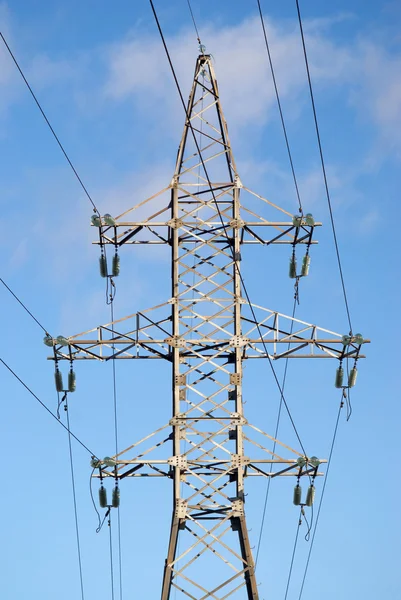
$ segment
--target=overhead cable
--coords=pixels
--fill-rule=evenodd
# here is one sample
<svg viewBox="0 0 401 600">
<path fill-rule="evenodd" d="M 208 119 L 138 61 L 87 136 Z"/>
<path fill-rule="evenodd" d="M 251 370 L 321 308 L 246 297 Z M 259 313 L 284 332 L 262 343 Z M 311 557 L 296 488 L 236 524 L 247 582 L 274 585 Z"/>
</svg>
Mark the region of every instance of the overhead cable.
<svg viewBox="0 0 401 600">
<path fill-rule="evenodd" d="M 310 95 L 318 144 L 322 169 L 330 217 L 338 264 L 342 288 L 346 310 L 350 331 L 350 335 L 352 335 L 352 328 L 351 319 L 345 284 L 341 262 L 335 226 L 329 189 L 321 141 L 315 104 L 310 72 L 303 29 L 301 14 L 298 0 L 296 0 L 296 4 L 303 49 L 305 63 L 307 74 Z"/>
<path fill-rule="evenodd" d="M 294 562 L 297 546 L 300 528 L 300 527 L 302 523 L 303 507 L 301 507 L 298 522 L 293 548 L 290 566 L 287 581 L 285 596 L 284 600 L 287 600 L 288 593 L 291 579 Z"/>
<path fill-rule="evenodd" d="M 333 451 L 337 435 L 338 428 L 341 411 L 344 405 L 343 399 L 341 399 L 336 421 L 329 455 L 326 472 L 326 476 L 325 476 L 319 503 L 314 527 L 313 531 L 306 564 L 305 568 L 298 600 L 301 600 L 310 562 L 311 555 L 313 548 L 316 532 L 319 521 L 320 514 L 324 496 L 329 472 L 330 469 Z"/>
<path fill-rule="evenodd" d="M 265 44 L 269 62 L 273 82 L 282 126 L 292 173 L 299 207 L 299 212 L 303 215 L 303 210 L 296 176 L 291 152 L 285 123 L 281 103 L 277 84 L 269 45 L 265 25 L 264 17 L 262 11 L 260 0 L 257 0 L 260 18 L 264 36 Z"/>
<path fill-rule="evenodd" d="M 5 282 L 1 277 L 0 281 L 24 309 L 39 326 L 45 333 L 46 335 L 50 335 L 46 329 L 30 311 L 26 306 L 11 289 Z"/>
<path fill-rule="evenodd" d="M 112 367 L 113 391 L 114 423 L 115 447 L 115 454 L 118 455 L 119 448 L 118 439 L 118 422 L 117 399 L 116 367 L 115 362 L 115 346 L 113 342 L 112 347 L 113 352 Z M 121 532 L 121 523 L 120 506 L 117 507 L 117 520 L 118 552 L 119 580 L 119 592 L 120 600 L 122 600 L 123 596 L 122 562 Z M 114 338 L 114 296 L 110 293 L 110 311 L 112 334 Z M 117 474 L 117 465 L 115 468 Z"/>
<path fill-rule="evenodd" d="M 83 575 L 81 552 L 80 539 L 78 518 L 76 497 L 75 478 L 73 462 L 70 425 L 69 414 L 69 409 L 67 397 L 66 396 L 65 403 L 65 409 L 67 418 L 68 436 L 70 467 L 74 509 L 76 537 L 78 558 L 79 570 L 80 582 L 81 596 L 82 600 L 85 598 L 84 592 Z"/>
<path fill-rule="evenodd" d="M 226 238 L 229 243 L 230 240 L 221 213 L 199 145 L 196 137 L 195 132 L 189 117 L 182 92 L 174 68 L 168 49 L 160 23 L 152 0 L 149 0 L 170 67 L 187 119 L 187 123 L 191 131 L 193 138 L 213 199 Z M 295 433 L 304 454 L 306 456 L 306 451 L 303 445 L 288 405 L 282 391 L 281 386 L 270 357 L 252 304 L 235 256 L 232 246 L 229 244 L 232 255 L 234 265 L 237 271 L 258 332 L 277 386 L 283 399 L 283 402 Z"/>
<path fill-rule="evenodd" d="M 289 357 L 287 356 L 285 360 L 285 364 L 283 377 L 281 386 L 282 392 L 279 403 L 274 436 L 274 441 L 272 451 L 272 455 L 274 455 L 276 450 L 278 434 L 281 416 L 283 401 L 283 396 L 287 375 Z M 272 478 L 269 476 L 267 483 L 260 530 L 258 541 L 255 562 L 255 569 L 257 567 L 265 521 L 266 513 Z M 292 314 L 292 319 L 294 319 L 297 305 L 297 291 L 294 296 L 294 302 Z M 290 336 L 292 335 L 293 329 L 293 320 L 291 323 Z M 271 463 L 269 473 L 271 473 L 273 468 L 273 463 Z M 288 343 L 288 350 L 290 346 Z"/>
<path fill-rule="evenodd" d="M 12 59 L 25 83 L 30 93 L 41 113 L 52 134 L 70 166 L 88 199 L 91 203 L 94 210 L 100 217 L 100 214 L 92 198 L 73 164 L 60 140 L 50 122 L 36 96 L 34 92 L 9 46 L 2 32 L 0 32 L 0 35 Z"/>
<path fill-rule="evenodd" d="M 197 26 L 194 16 L 190 0 L 187 0 L 188 7 L 190 12 L 193 23 L 196 33 L 197 36 L 197 40 L 200 46 L 202 45 Z"/>
<path fill-rule="evenodd" d="M 74 433 L 70 431 L 68 427 L 63 424 L 57 417 L 40 399 L 29 387 L 0 356 L 0 361 L 9 371 L 42 406 L 56 421 L 61 426 L 68 432 L 69 432 L 74 439 L 92 456 L 95 457 L 97 456 L 74 434 Z"/>
<path fill-rule="evenodd" d="M 114 600 L 114 577 L 113 554 L 112 533 L 111 514 L 111 510 L 109 506 L 108 512 L 108 516 L 109 538 L 109 543 L 110 565 L 110 571 L 111 593 L 111 599 Z"/>
</svg>

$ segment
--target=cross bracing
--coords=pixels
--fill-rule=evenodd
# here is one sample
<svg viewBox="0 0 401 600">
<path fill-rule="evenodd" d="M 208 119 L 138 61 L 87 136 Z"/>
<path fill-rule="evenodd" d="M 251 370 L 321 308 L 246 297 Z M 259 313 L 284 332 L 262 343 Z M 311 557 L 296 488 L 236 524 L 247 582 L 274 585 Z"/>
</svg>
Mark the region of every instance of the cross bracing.
<svg viewBox="0 0 401 600">
<path fill-rule="evenodd" d="M 173 411 L 170 421 L 115 456 L 117 470 L 101 467 L 102 477 L 117 476 L 119 480 L 135 477 L 166 477 L 172 480 L 174 495 L 170 535 L 161 587 L 161 600 L 171 599 L 173 590 L 180 598 L 224 600 L 259 599 L 254 563 L 246 523 L 244 486 L 247 477 L 316 476 L 319 470 L 299 450 L 293 449 L 248 422 L 243 411 L 243 360 L 257 358 L 276 360 L 283 358 L 362 358 L 361 346 L 352 339 L 345 346 L 340 334 L 253 304 L 245 297 L 241 276 L 241 246 L 246 245 L 287 245 L 310 249 L 318 223 L 308 224 L 302 215 L 296 219 L 287 211 L 243 186 L 236 168 L 210 56 L 202 54 L 198 57 L 173 179 L 166 188 L 116 217 L 113 227 L 101 222 L 97 244 L 116 247 L 139 244 L 165 244 L 171 248 L 172 294 L 165 303 L 68 338 L 66 346 L 54 345 L 54 360 L 164 359 L 172 364 Z"/>
</svg>

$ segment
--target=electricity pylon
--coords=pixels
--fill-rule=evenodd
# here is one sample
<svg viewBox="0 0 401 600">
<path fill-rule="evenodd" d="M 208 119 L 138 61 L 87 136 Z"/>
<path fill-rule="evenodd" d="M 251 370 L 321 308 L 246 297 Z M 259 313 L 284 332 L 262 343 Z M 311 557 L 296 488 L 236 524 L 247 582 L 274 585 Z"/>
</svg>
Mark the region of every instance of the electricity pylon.
<svg viewBox="0 0 401 600">
<path fill-rule="evenodd" d="M 54 341 L 54 359 L 71 361 L 83 359 L 163 359 L 172 363 L 172 417 L 170 421 L 114 457 L 115 468 L 101 464 L 101 477 L 167 477 L 173 481 L 173 505 L 170 537 L 162 581 L 161 600 L 169 600 L 174 588 L 179 597 L 197 599 L 245 598 L 259 599 L 254 563 L 246 524 L 244 482 L 250 476 L 317 476 L 320 460 L 310 458 L 277 440 L 275 453 L 268 448 L 274 438 L 246 421 L 243 410 L 243 360 L 257 359 L 274 361 L 283 358 L 362 358 L 360 341 L 351 338 L 345 343 L 341 335 L 250 303 L 244 294 L 240 271 L 242 246 L 284 244 L 305 249 L 308 256 L 316 224 L 311 218 L 296 217 L 244 187 L 237 172 L 210 56 L 202 54 L 198 57 L 173 179 L 165 189 L 117 217 L 92 221 L 99 227 L 99 245 L 113 245 L 117 251 L 122 245 L 163 244 L 171 247 L 172 296 L 166 303 L 64 340 L 64 346 Z M 155 208 L 150 216 L 143 217 L 146 206 Z"/>
</svg>

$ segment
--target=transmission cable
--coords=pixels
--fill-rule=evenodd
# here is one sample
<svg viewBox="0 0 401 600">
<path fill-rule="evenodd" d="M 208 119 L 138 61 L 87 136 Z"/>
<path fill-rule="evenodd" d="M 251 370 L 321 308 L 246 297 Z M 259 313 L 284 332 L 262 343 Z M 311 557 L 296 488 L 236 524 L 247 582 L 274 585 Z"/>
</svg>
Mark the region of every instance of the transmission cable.
<svg viewBox="0 0 401 600">
<path fill-rule="evenodd" d="M 329 473 L 333 451 L 337 435 L 341 411 L 344 405 L 343 398 L 345 393 L 344 389 L 342 392 L 343 396 L 340 403 L 333 435 L 326 471 L 326 476 L 325 476 L 318 508 L 310 545 L 306 564 L 305 568 L 298 600 L 301 600 L 305 582 L 307 575 L 312 551 L 314 543 L 315 537 L 320 515 L 321 509 L 326 487 L 328 475 Z"/>
<path fill-rule="evenodd" d="M 26 306 L 11 289 L 5 282 L 1 277 L 0 280 L 1 282 L 11 294 L 24 309 L 39 326 L 45 333 L 46 335 L 50 335 L 46 329 L 30 311 Z"/>
<path fill-rule="evenodd" d="M 299 206 L 299 212 L 303 215 L 303 210 L 296 176 L 291 152 L 284 118 L 280 98 L 277 84 L 269 45 L 265 25 L 264 17 L 262 11 L 260 0 L 257 1 L 259 12 L 265 43 L 267 53 L 274 87 L 283 131 L 293 178 L 297 197 Z"/>
<path fill-rule="evenodd" d="M 0 35 L 10 55 L 34 100 L 57 143 L 69 164 L 87 197 L 91 203 L 95 212 L 100 216 L 100 214 L 93 200 L 79 175 L 62 144 L 44 111 L 35 94 L 15 57 L 8 44 L 2 32 L 0 30 Z"/>
<path fill-rule="evenodd" d="M 352 335 L 352 327 L 350 313 L 347 296 L 345 283 L 342 268 L 337 238 L 334 220 L 330 195 L 325 165 L 320 135 L 314 97 L 308 60 L 300 10 L 299 4 L 298 0 L 296 0 L 296 4 L 303 49 L 305 63 L 307 74 L 310 95 L 316 132 L 322 169 L 330 217 L 338 264 L 343 294 L 350 331 L 350 335 Z"/>
<path fill-rule="evenodd" d="M 112 366 L 113 390 L 114 420 L 115 450 L 116 457 L 118 454 L 118 425 L 117 402 L 116 366 L 115 365 L 115 345 L 113 341 L 112 348 L 113 353 Z M 117 518 L 118 540 L 118 551 L 119 573 L 119 592 L 120 600 L 122 600 L 123 596 L 122 569 L 122 560 L 121 537 L 121 528 L 120 505 L 117 508 Z M 111 326 L 113 338 L 114 338 L 114 296 L 110 293 L 110 304 Z M 117 465 L 115 468 L 117 475 Z"/>
<path fill-rule="evenodd" d="M 41 404 L 52 416 L 56 418 L 61 425 L 67 430 L 68 434 L 69 453 L 71 478 L 73 496 L 73 500 L 77 548 L 79 571 L 81 595 L 82 600 L 85 598 L 84 591 L 82 562 L 79 531 L 76 496 L 75 478 L 73 462 L 71 437 L 74 437 L 86 450 L 90 451 L 71 431 L 70 426 L 67 393 L 60 402 L 59 392 L 58 397 L 57 415 L 54 415 L 28 387 L 12 370 L 1 358 L 1 361 L 8 369 Z M 24 309 L 39 326 L 44 331 L 46 335 L 50 335 L 40 322 L 4 281 L 1 277 L 0 279 L 1 282 Z M 61 404 L 65 399 L 65 410 L 67 414 L 67 427 L 65 427 L 62 422 L 61 424 L 59 412 Z"/>
<path fill-rule="evenodd" d="M 303 215 L 303 209 L 291 151 L 285 122 L 280 99 L 271 53 L 266 31 L 265 22 L 260 0 L 257 0 L 258 7 L 265 43 L 273 83 L 279 112 L 288 155 L 300 212 Z M 261 526 L 255 564 L 256 568 L 260 548 L 264 525 L 268 499 L 270 490 L 271 478 L 269 478 L 266 493 Z M 281 395 L 276 423 L 275 438 L 273 449 L 273 454 L 275 450 L 281 414 L 282 402 L 282 397 Z M 293 320 L 295 316 L 297 301 L 297 289 L 294 298 L 294 304 L 293 309 L 290 335 L 292 334 L 293 328 Z M 282 383 L 282 390 L 284 391 L 288 365 L 288 356 L 286 359 L 284 373 Z M 272 463 L 270 466 L 270 472 L 272 472 Z M 288 344 L 288 349 L 290 348 L 290 344 Z"/>
<path fill-rule="evenodd" d="M 25 388 L 59 424 L 69 433 L 91 456 L 96 458 L 96 456 L 68 427 L 63 424 L 58 418 L 40 399 L 29 387 L 0 356 L 0 361 L 9 371 Z"/>
<path fill-rule="evenodd" d="M 67 418 L 68 436 L 69 452 L 70 464 L 71 478 L 73 497 L 76 536 L 80 579 L 81 595 L 82 600 L 85 598 L 84 592 L 82 563 L 81 554 L 80 540 L 78 518 L 76 497 L 75 478 L 73 462 L 70 425 L 69 412 L 68 399 L 66 394 L 65 404 L 66 418 Z"/>
<path fill-rule="evenodd" d="M 111 590 L 111 596 L 112 600 L 114 600 L 114 577 L 113 556 L 112 531 L 111 514 L 111 509 L 109 506 L 108 512 L 108 516 L 109 538 L 109 542 L 110 564 L 110 568 Z"/>
<path fill-rule="evenodd" d="M 259 324 L 244 281 L 234 254 L 234 250 L 231 246 L 229 237 L 222 216 L 208 173 L 193 127 L 188 114 L 183 96 L 175 71 L 160 24 L 156 11 L 154 7 L 153 0 L 149 0 L 170 67 L 187 119 L 187 124 L 190 128 L 199 157 L 202 165 L 219 218 L 232 255 L 234 265 L 237 270 L 238 274 L 258 332 L 277 386 L 282 396 L 283 402 L 295 433 L 304 454 L 306 456 L 306 451 L 303 445 L 288 405 L 282 391 L 281 386 L 270 357 Z"/>
<path fill-rule="evenodd" d="M 194 27 L 196 32 L 197 38 L 197 40 L 199 44 L 199 46 L 202 46 L 201 40 L 199 34 L 199 33 L 194 16 L 190 0 L 187 0 L 188 7 L 190 12 Z"/>
<path fill-rule="evenodd" d="M 296 551 L 298 540 L 299 535 L 300 527 L 302 523 L 303 507 L 301 507 L 299 516 L 298 520 L 298 524 L 295 537 L 290 566 L 287 581 L 285 596 L 284 600 L 287 600 L 290 582 L 292 574 L 293 567 Z"/>
<path fill-rule="evenodd" d="M 288 363 L 289 359 L 287 355 L 285 362 L 285 367 L 281 386 L 282 392 L 280 399 L 276 423 L 272 453 L 274 455 L 277 444 L 277 440 L 280 421 L 283 401 L 282 403 L 284 390 L 286 382 Z M 265 520 L 270 489 L 272 479 L 270 475 L 268 479 L 265 497 L 258 543 L 255 561 L 255 571 L 257 566 Z M 297 305 L 297 292 L 294 295 L 294 304 L 292 314 L 292 319 L 294 319 Z M 291 323 L 290 335 L 292 334 L 293 328 L 293 320 Z M 273 465 L 271 462 L 269 473 L 272 473 Z M 288 350 L 290 346 L 288 343 Z"/>
</svg>

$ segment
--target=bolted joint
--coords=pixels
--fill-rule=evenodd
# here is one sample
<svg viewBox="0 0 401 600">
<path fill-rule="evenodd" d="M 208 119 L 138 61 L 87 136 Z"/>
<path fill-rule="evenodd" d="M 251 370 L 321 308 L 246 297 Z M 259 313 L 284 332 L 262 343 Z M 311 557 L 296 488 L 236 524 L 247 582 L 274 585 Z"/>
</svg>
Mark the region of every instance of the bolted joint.
<svg viewBox="0 0 401 600">
<path fill-rule="evenodd" d="M 186 469 L 187 467 L 187 457 L 182 455 L 175 455 L 169 458 L 168 457 L 167 462 L 170 466 L 177 467 L 181 469 Z"/>
<path fill-rule="evenodd" d="M 164 343 L 166 343 L 170 346 L 176 348 L 182 348 L 186 346 L 186 340 L 177 335 L 171 337 L 170 337 L 169 337 L 164 340 Z"/>
<path fill-rule="evenodd" d="M 232 502 L 232 516 L 237 517 L 245 516 L 244 515 L 244 504 L 243 500 L 237 499 Z"/>
<path fill-rule="evenodd" d="M 237 174 L 234 179 L 234 186 L 237 188 L 242 188 L 243 186 L 242 182 L 241 181 L 239 176 Z"/>
<path fill-rule="evenodd" d="M 166 224 L 171 228 L 174 229 L 178 229 L 182 227 L 183 226 L 183 222 L 182 220 L 177 218 L 172 218 L 174 219 L 170 219 Z"/>
<path fill-rule="evenodd" d="M 234 425 L 246 425 L 248 422 L 245 417 L 243 417 L 240 413 L 236 412 L 232 412 L 230 415 L 231 419 L 231 424 Z"/>
<path fill-rule="evenodd" d="M 237 454 L 231 454 L 231 464 L 232 468 L 238 468 L 244 466 L 246 466 L 250 464 L 250 458 Z"/>
<path fill-rule="evenodd" d="M 180 518 L 186 518 L 187 512 L 187 501 L 186 501 L 182 499 L 176 499 L 175 508 L 175 517 Z"/>
<path fill-rule="evenodd" d="M 239 335 L 234 335 L 231 339 L 230 341 L 230 345 L 236 348 L 242 347 L 246 346 L 249 342 L 250 341 L 248 337 L 243 336 Z"/>
<path fill-rule="evenodd" d="M 234 229 L 240 229 L 240 228 L 244 227 L 245 223 L 246 222 L 241 219 L 233 219 L 229 221 L 229 226 Z"/>
</svg>

